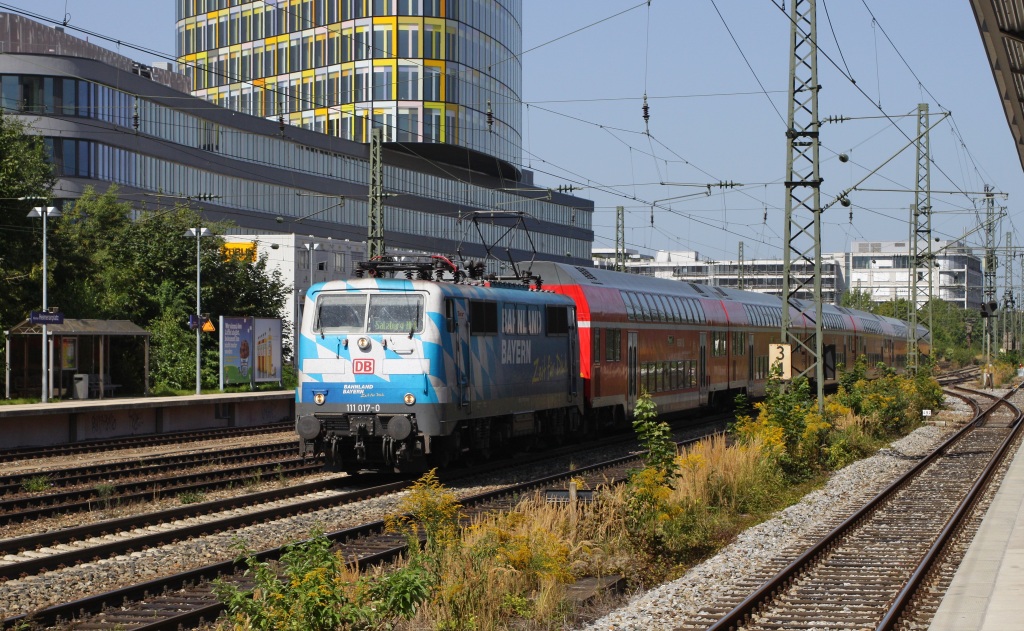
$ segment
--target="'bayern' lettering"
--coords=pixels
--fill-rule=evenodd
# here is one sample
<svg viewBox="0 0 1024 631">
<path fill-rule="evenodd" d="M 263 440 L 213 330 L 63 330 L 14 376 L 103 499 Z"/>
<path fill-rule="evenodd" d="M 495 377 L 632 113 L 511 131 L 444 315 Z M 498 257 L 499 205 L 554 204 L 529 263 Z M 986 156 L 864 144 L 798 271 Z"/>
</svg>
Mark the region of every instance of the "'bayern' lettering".
<svg viewBox="0 0 1024 631">
<path fill-rule="evenodd" d="M 531 363 L 532 349 L 532 342 L 529 340 L 502 340 L 502 364 L 512 365 L 519 364 L 527 364 Z"/>
</svg>

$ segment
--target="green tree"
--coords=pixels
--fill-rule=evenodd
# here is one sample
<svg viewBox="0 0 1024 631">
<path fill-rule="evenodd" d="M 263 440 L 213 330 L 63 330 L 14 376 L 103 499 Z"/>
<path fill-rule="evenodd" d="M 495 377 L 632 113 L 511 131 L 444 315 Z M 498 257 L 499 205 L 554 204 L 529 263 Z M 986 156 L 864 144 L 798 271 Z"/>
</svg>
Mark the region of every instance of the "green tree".
<svg viewBox="0 0 1024 631">
<path fill-rule="evenodd" d="M 134 220 L 132 205 L 119 201 L 116 186 L 99 195 L 90 189 L 59 219 L 53 232 L 55 268 L 54 300 L 69 317 L 128 319 L 152 332 L 152 371 L 154 383 L 176 389 L 186 388 L 194 379 L 195 356 L 193 335 L 186 326 L 187 316 L 195 310 L 196 239 L 183 236 L 189 227 L 206 226 L 216 235 L 227 231 L 230 226 L 203 222 L 197 212 L 182 204 L 159 212 L 142 210 Z M 269 272 L 265 257 L 254 262 L 225 252 L 223 239 L 217 236 L 200 239 L 202 311 L 214 318 L 219 315 L 266 317 L 282 317 L 286 300 L 286 288 L 278 272 Z M 207 388 L 216 385 L 217 337 L 209 334 L 204 340 L 203 383 Z M 142 361 L 134 357 L 125 363 L 137 367 Z"/>
<path fill-rule="evenodd" d="M 873 310 L 873 305 L 870 292 L 856 288 L 852 288 L 842 294 L 840 301 L 840 306 L 869 312 Z"/>
<path fill-rule="evenodd" d="M 40 220 L 26 217 L 33 206 L 46 206 L 55 180 L 42 137 L 30 134 L 28 128 L 17 119 L 4 115 L 0 109 L 0 293 L 4 298 L 0 303 L 0 323 L 6 329 L 27 317 L 30 309 L 42 307 L 42 228 Z"/>
<path fill-rule="evenodd" d="M 933 355 L 936 359 L 956 361 L 960 363 L 968 363 L 981 348 L 983 338 L 984 322 L 976 310 L 965 310 L 952 303 L 936 299 L 932 303 L 932 320 L 933 324 L 932 337 Z M 926 306 L 921 313 L 927 314 Z"/>
<path fill-rule="evenodd" d="M 893 317 L 898 318 L 909 322 L 911 305 L 910 301 L 904 298 L 899 298 L 894 301 L 887 301 L 876 304 L 872 310 L 872 312 L 882 316 Z"/>
</svg>

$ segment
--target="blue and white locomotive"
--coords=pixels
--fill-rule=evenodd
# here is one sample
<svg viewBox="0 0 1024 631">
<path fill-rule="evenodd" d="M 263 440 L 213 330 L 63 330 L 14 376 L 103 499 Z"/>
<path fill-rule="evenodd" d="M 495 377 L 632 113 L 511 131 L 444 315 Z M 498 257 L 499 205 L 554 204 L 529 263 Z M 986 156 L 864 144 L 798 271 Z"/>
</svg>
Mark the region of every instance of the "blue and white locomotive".
<svg viewBox="0 0 1024 631">
<path fill-rule="evenodd" d="M 575 308 L 572 298 L 526 286 L 481 281 L 435 282 L 422 272 L 417 279 L 363 278 L 318 283 L 307 292 L 298 343 L 299 381 L 296 396 L 296 430 L 300 438 L 300 453 L 325 456 L 329 467 L 350 471 L 366 468 L 417 471 L 444 465 L 470 451 L 486 457 L 524 439 L 554 441 L 580 429 L 583 407 Z"/>
</svg>

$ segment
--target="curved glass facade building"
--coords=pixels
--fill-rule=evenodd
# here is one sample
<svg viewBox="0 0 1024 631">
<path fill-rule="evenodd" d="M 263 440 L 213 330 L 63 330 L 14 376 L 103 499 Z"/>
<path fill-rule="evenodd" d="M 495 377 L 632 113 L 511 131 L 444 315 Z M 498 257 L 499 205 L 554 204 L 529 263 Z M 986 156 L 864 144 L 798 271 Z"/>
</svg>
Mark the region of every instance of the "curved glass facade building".
<svg viewBox="0 0 1024 631">
<path fill-rule="evenodd" d="M 521 163 L 521 0 L 176 0 L 177 50 L 180 71 L 188 75 L 192 94 L 227 108 L 356 141 L 368 142 L 371 127 L 383 128 L 385 142 L 446 144 L 470 149 L 515 165 Z"/>
</svg>

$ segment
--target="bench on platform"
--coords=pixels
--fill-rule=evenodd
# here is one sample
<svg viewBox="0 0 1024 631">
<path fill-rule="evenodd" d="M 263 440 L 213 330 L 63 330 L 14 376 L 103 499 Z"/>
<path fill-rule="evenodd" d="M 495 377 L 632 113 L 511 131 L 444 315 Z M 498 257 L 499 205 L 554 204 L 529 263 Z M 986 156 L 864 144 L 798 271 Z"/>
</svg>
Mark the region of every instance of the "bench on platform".
<svg viewBox="0 0 1024 631">
<path fill-rule="evenodd" d="M 100 382 L 98 374 L 89 374 L 89 394 L 90 398 L 98 398 L 100 390 Z M 104 397 L 113 397 L 118 389 L 123 386 L 111 382 L 109 375 L 106 375 L 103 382 L 103 393 Z"/>
</svg>

